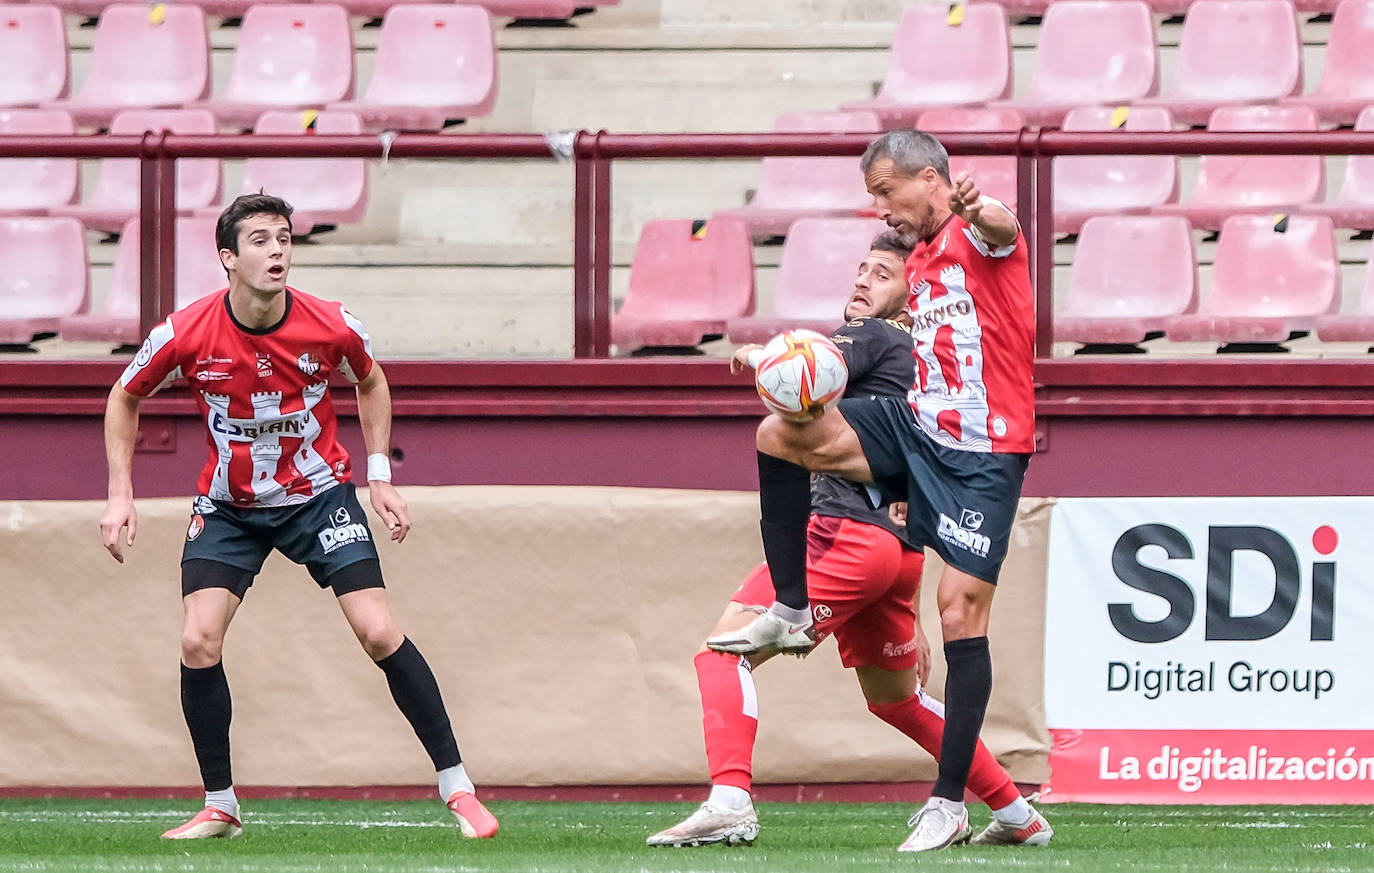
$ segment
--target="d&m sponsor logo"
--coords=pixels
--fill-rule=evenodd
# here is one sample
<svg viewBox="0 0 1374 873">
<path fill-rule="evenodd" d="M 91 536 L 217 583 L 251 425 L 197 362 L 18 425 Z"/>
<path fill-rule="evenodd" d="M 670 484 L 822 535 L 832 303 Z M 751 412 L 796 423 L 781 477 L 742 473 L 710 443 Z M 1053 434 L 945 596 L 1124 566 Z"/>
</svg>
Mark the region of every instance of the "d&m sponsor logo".
<svg viewBox="0 0 1374 873">
<path fill-rule="evenodd" d="M 1287 628 L 1295 616 L 1303 590 L 1304 573 L 1293 545 L 1283 533 L 1269 527 L 1241 526 L 1208 526 L 1202 630 L 1205 642 L 1261 641 L 1274 637 Z M 1165 523 L 1136 525 L 1123 533 L 1112 548 L 1111 563 L 1115 576 L 1126 586 L 1162 600 L 1168 611 L 1158 619 L 1142 618 L 1133 602 L 1108 602 L 1107 615 L 1117 634 L 1136 643 L 1161 644 L 1178 639 L 1193 626 L 1199 608 L 1194 588 L 1183 576 L 1141 562 L 1139 553 L 1147 547 L 1162 549 L 1170 562 L 1194 561 L 1198 556 L 1187 534 Z M 1152 701 L 1166 694 L 1226 691 L 1238 693 L 1298 693 L 1318 698 L 1335 688 L 1335 671 L 1320 666 L 1255 664 L 1244 658 L 1223 665 L 1215 661 L 1187 664 L 1171 660 L 1148 665 L 1140 661 L 1114 660 L 1107 663 L 1107 692 L 1132 692 Z M 1305 631 L 1310 642 L 1334 641 L 1336 561 L 1314 561 L 1310 568 L 1310 619 Z M 1236 612 L 1236 553 L 1256 553 L 1274 569 L 1273 592 L 1264 608 L 1248 614 Z M 1312 534 L 1313 549 L 1324 557 L 1334 552 L 1340 540 L 1335 528 L 1322 524 Z"/>
<path fill-rule="evenodd" d="M 980 557 L 987 557 L 991 543 L 990 537 L 976 532 L 983 524 L 983 513 L 961 509 L 961 523 L 956 524 L 954 520 L 942 512 L 940 514 L 937 535 L 946 542 Z"/>
<path fill-rule="evenodd" d="M 344 507 L 340 507 L 334 513 L 331 520 L 334 526 L 320 531 L 318 535 L 325 554 L 329 554 L 341 547 L 357 542 L 371 541 L 368 529 L 363 524 L 352 522 L 350 512 Z"/>
</svg>

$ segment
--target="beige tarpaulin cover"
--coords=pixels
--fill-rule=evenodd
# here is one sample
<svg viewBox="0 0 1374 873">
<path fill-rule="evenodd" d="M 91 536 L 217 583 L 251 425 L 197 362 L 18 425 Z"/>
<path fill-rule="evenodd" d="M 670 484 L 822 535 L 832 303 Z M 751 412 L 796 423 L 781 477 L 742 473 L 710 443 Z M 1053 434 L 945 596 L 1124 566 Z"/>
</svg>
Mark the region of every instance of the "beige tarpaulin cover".
<svg viewBox="0 0 1374 873">
<path fill-rule="evenodd" d="M 417 524 L 405 544 L 379 544 L 397 619 L 428 658 L 442 687 L 470 774 L 486 785 L 699 783 L 706 780 L 693 656 L 742 577 L 761 559 L 755 493 L 587 487 L 405 487 Z M 188 499 L 140 500 L 138 541 L 122 567 L 108 557 L 98 539 L 99 502 L 0 502 L 0 785 L 194 785 L 200 782 L 179 705 L 179 556 L 192 505 Z M 232 744 L 238 785 L 425 784 L 433 778 L 428 759 L 390 698 L 384 678 L 361 651 L 328 592 L 320 592 L 304 570 L 273 554 L 240 610 L 226 642 L 225 664 L 234 697 Z M 759 782 L 908 781 L 935 778 L 929 757 L 869 712 L 829 641 L 806 660 L 777 659 L 757 672 L 761 717 L 755 772 Z M 1026 499 L 1022 508 L 993 616 L 994 697 L 983 736 L 1018 781 L 1042 781 L 1048 774 L 1041 677 L 1045 559 L 1050 501 Z M 933 598 L 938 559 L 929 560 L 922 598 L 924 620 L 937 654 L 931 689 L 942 697 L 943 676 Z"/>
</svg>

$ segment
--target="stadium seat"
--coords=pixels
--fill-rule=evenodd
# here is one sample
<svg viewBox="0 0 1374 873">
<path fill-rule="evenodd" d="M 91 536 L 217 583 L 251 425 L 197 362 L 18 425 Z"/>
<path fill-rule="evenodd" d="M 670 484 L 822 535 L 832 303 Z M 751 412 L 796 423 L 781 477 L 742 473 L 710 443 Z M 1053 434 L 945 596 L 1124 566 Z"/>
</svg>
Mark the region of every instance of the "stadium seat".
<svg viewBox="0 0 1374 873">
<path fill-rule="evenodd" d="M 762 343 L 786 329 L 808 328 L 828 335 L 844 323 L 843 308 L 853 290 L 858 266 L 868 254 L 873 239 L 888 228 L 874 219 L 849 218 L 804 218 L 794 222 L 788 232 L 780 260 L 770 313 L 763 315 L 731 318 L 725 332 L 732 343 Z"/>
<path fill-rule="evenodd" d="M 403 5 L 392 8 L 385 16 L 379 37 L 372 78 L 364 95 L 359 100 L 332 104 L 328 108 L 357 112 L 367 130 L 439 131 L 449 121 L 488 114 L 494 106 L 497 89 L 496 51 L 490 17 L 481 7 L 457 5 Z"/>
<path fill-rule="evenodd" d="M 41 214 L 51 208 L 69 205 L 75 200 L 79 189 L 79 165 L 75 159 L 46 158 L 0 158 L 0 213 L 17 214 Z M 69 114 L 56 110 L 31 109 L 0 109 L 0 135 L 74 135 L 75 127 Z"/>
<path fill-rule="evenodd" d="M 1374 245 L 1367 257 L 1363 286 L 1356 310 L 1347 314 L 1340 313 L 1320 316 L 1316 322 L 1316 335 L 1324 342 L 1374 342 Z"/>
<path fill-rule="evenodd" d="M 70 100 L 52 102 L 51 107 L 69 110 L 79 126 L 107 127 L 116 113 L 129 108 L 180 107 L 210 96 L 209 46 L 205 15 L 199 7 L 184 5 L 117 4 L 107 7 L 101 16 L 94 36 L 87 75 L 81 88 Z"/>
<path fill-rule="evenodd" d="M 755 238 L 785 235 L 793 221 L 804 217 L 853 216 L 872 206 L 872 197 L 868 193 L 856 159 L 852 157 L 774 157 L 763 159 L 758 188 L 747 206 L 717 212 L 715 217 L 731 217 L 743 220 Z M 778 118 L 773 130 L 791 132 L 876 133 L 883 130 L 877 116 L 866 112 L 806 112 L 786 113 Z"/>
<path fill-rule="evenodd" d="M 1312 94 L 1284 98 L 1283 102 L 1313 107 L 1322 122 L 1340 125 L 1351 125 L 1363 108 L 1374 104 L 1374 34 L 1374 0 L 1342 0 L 1333 16 L 1321 80 Z"/>
<path fill-rule="evenodd" d="M 140 197 L 138 161 L 130 159 L 107 159 L 101 161 L 95 186 L 87 199 L 77 205 L 51 209 L 52 214 L 75 217 L 89 228 L 115 234 L 138 212 Z M 202 109 L 173 109 L 169 110 L 131 110 L 115 115 L 110 127 L 110 135 L 139 135 L 147 131 L 167 131 L 184 134 L 215 134 L 215 121 L 210 111 Z M 218 159 L 185 159 L 176 161 L 176 204 L 179 212 L 184 214 L 219 201 L 221 189 L 221 167 Z"/>
<path fill-rule="evenodd" d="M 645 223 L 635 251 L 623 305 L 611 320 L 612 342 L 622 354 L 647 347 L 693 347 L 703 341 L 723 337 L 729 319 L 753 313 L 755 301 L 755 285 L 751 241 L 745 224 L 737 219 L 724 218 L 706 222 L 699 233 L 694 233 L 692 220 L 658 220 Z"/>
<path fill-rule="evenodd" d="M 253 193 L 261 189 L 282 197 L 295 208 L 292 218 L 294 232 L 300 235 L 308 234 L 317 225 L 334 225 L 359 221 L 365 214 L 369 191 L 367 161 L 361 158 L 253 158 L 245 162 L 241 193 Z M 341 111 L 316 111 L 267 111 L 258 120 L 253 133 L 269 135 L 356 135 L 362 132 L 361 122 L 355 114 Z M 214 216 L 222 209 L 217 206 L 197 210 L 197 215 Z"/>
<path fill-rule="evenodd" d="M 31 217 L 0 217 L 0 344 L 23 344 L 55 334 L 61 317 L 86 311 L 89 305 L 89 285 L 85 239 L 80 223 L 70 218 Z"/>
<path fill-rule="evenodd" d="M 1043 16 L 1046 12 L 1058 0 L 970 0 L 974 3 L 993 2 L 1003 7 L 1009 16 L 1015 17 L 1028 16 Z M 1183 15 L 1192 0 L 1146 0 L 1146 4 L 1152 13 L 1170 16 Z M 1312 0 L 1312 2 L 1324 2 L 1324 0 Z"/>
<path fill-rule="evenodd" d="M 1178 121 L 1191 125 L 1203 124 L 1214 110 L 1224 105 L 1269 102 L 1301 93 L 1303 78 L 1302 50 L 1296 14 L 1290 0 L 1197 0 L 1189 6 L 1180 37 L 1173 84 L 1159 97 L 1136 100 L 1135 105 L 1166 106 Z"/>
<path fill-rule="evenodd" d="M 1196 227 L 1211 230 L 1219 229 L 1227 217 L 1236 214 L 1290 212 L 1321 197 L 1325 189 L 1324 161 L 1320 155 L 1279 156 L 1232 155 L 1208 155 L 1200 158 L 1195 186 L 1191 196 L 1185 202 L 1156 206 L 1152 212 L 1183 215 Z M 1224 107 L 1215 111 L 1207 128 L 1214 131 L 1316 131 L 1316 114 L 1307 106 L 1265 106 Z"/>
<path fill-rule="evenodd" d="M 1067 291 L 1054 317 L 1055 341 L 1083 343 L 1091 350 L 1099 346 L 1122 346 L 1116 351 L 1134 351 L 1136 344 L 1162 335 L 1165 318 L 1195 311 L 1197 304 L 1197 272 L 1191 231 L 1186 221 L 1176 216 L 1100 216 L 1087 219 L 1082 225 L 1073 260 Z"/>
<path fill-rule="evenodd" d="M 48 5 L 7 5 L 0 6 L 0 54 L 5 60 L 0 66 L 0 106 L 35 106 L 67 96 L 69 83 L 69 62 L 65 25 L 61 13 L 56 7 Z"/>
<path fill-rule="evenodd" d="M 1196 314 L 1167 318 L 1164 330 L 1171 341 L 1216 341 L 1236 345 L 1241 351 L 1251 344 L 1279 344 L 1313 329 L 1318 316 L 1338 311 L 1340 300 L 1339 264 L 1331 222 L 1324 216 L 1286 216 L 1277 224 L 1272 216 L 1234 216 L 1224 223 L 1216 252 L 1210 293 L 1203 299 Z"/>
<path fill-rule="evenodd" d="M 941 108 L 926 111 L 919 116 L 916 123 L 919 129 L 937 134 L 947 132 L 994 132 L 1019 131 L 1025 122 L 1017 111 L 1008 109 Z M 960 172 L 967 172 L 984 195 L 990 196 L 1002 202 L 1014 212 L 1017 207 L 1017 162 L 1015 157 L 950 156 L 950 179 L 956 178 Z"/>
<path fill-rule="evenodd" d="M 1179 158 L 1171 155 L 1137 155 L 1133 156 L 1078 156 L 1053 158 L 1054 226 L 1058 233 L 1077 233 L 1085 220 L 1095 215 L 1143 212 L 1154 206 L 1174 202 L 1179 192 Z M 1127 108 L 1081 107 L 1070 111 L 1063 121 L 1062 129 L 1066 131 L 1169 131 L 1173 129 L 1172 117 L 1161 107 Z"/>
<path fill-rule="evenodd" d="M 1329 201 L 1304 205 L 1301 210 L 1305 214 L 1324 215 L 1330 217 L 1337 228 L 1374 229 L 1374 155 L 1352 155 L 1347 160 L 1341 186 L 1335 198 Z M 1355 123 L 1356 131 L 1374 131 L 1374 105 L 1361 111 Z"/>
<path fill-rule="evenodd" d="M 205 104 L 222 124 L 248 129 L 263 112 L 275 109 L 321 108 L 330 103 L 353 98 L 354 66 L 352 34 L 346 10 L 341 6 L 330 4 L 307 5 L 285 4 L 251 7 L 243 17 L 234 54 L 232 72 L 223 94 Z"/>
<path fill-rule="evenodd" d="M 893 43 L 887 73 L 876 98 L 846 105 L 844 109 L 874 111 L 887 128 L 911 124 L 922 111 L 933 107 L 978 105 L 1012 96 L 1012 60 L 1010 34 L 1004 9 L 992 3 L 969 6 L 918 3 L 904 10 Z"/>
<path fill-rule="evenodd" d="M 140 340 L 140 236 L 139 219 L 129 220 L 122 229 L 110 276 L 110 283 L 99 312 L 63 317 L 57 330 L 65 340 L 137 344 Z M 214 218 L 197 217 L 176 219 L 176 263 L 175 308 L 179 309 L 210 293 L 227 288 L 227 279 L 217 255 Z"/>
<path fill-rule="evenodd" d="M 1015 109 L 1031 126 L 1058 125 L 1069 111 L 1076 106 L 1125 103 L 1157 93 L 1159 85 L 1158 52 L 1152 14 L 1143 0 L 1061 0 L 1050 5 L 1041 24 L 1033 74 L 1026 92 L 1011 101 L 994 101 L 990 107 Z"/>
</svg>

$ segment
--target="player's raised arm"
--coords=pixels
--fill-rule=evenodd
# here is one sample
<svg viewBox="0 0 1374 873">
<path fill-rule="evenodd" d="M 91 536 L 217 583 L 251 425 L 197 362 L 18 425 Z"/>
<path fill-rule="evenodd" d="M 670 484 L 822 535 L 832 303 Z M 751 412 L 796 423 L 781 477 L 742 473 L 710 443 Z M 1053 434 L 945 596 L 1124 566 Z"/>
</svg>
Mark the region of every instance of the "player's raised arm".
<svg viewBox="0 0 1374 873">
<path fill-rule="evenodd" d="M 387 526 L 392 541 L 402 542 L 412 525 L 408 506 L 392 484 L 389 456 L 391 424 L 391 401 L 389 387 L 380 364 L 374 362 L 367 376 L 356 383 L 359 417 L 367 450 L 367 476 L 371 505 Z"/>
<path fill-rule="evenodd" d="M 108 500 L 100 522 L 103 544 L 119 563 L 124 561 L 122 545 L 132 546 L 136 535 L 137 515 L 133 499 L 132 472 L 132 459 L 138 428 L 140 396 L 129 393 L 121 383 L 116 383 L 111 390 L 107 403 L 104 425 L 108 472 Z M 126 527 L 127 535 L 121 545 L 121 536 Z"/>
</svg>

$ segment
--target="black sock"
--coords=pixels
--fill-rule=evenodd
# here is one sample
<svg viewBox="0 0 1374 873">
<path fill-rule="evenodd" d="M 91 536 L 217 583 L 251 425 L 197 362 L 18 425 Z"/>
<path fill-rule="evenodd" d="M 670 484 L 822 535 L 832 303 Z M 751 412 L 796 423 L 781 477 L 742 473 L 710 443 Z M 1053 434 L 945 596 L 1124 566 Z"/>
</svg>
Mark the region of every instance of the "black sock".
<svg viewBox="0 0 1374 873">
<path fill-rule="evenodd" d="M 232 711 L 230 691 L 221 662 L 207 668 L 191 668 L 181 664 L 181 703 L 206 791 L 224 790 L 232 786 L 229 733 Z"/>
<path fill-rule="evenodd" d="M 759 451 L 758 456 L 760 491 L 761 530 L 765 556 L 773 582 L 776 601 L 795 609 L 807 609 L 809 604 L 806 581 L 806 550 L 807 526 L 810 513 L 810 474 L 803 467 Z"/>
<path fill-rule="evenodd" d="M 991 693 L 992 669 L 987 636 L 950 641 L 944 645 L 947 668 L 945 699 L 945 726 L 941 744 L 938 777 L 931 795 L 963 802 L 969 772 Z"/>
<path fill-rule="evenodd" d="M 436 680 L 424 657 L 407 636 L 397 651 L 376 663 L 386 676 L 391 693 L 399 709 L 408 720 L 433 762 L 436 772 L 461 763 L 461 758 Z"/>
</svg>

